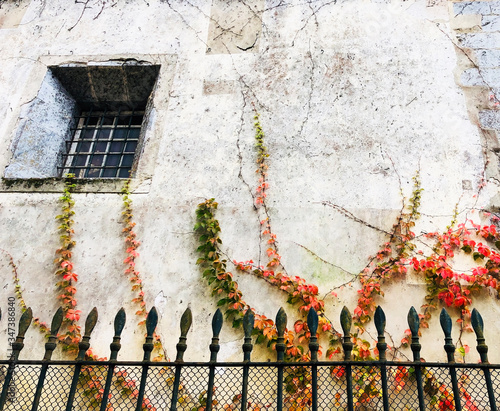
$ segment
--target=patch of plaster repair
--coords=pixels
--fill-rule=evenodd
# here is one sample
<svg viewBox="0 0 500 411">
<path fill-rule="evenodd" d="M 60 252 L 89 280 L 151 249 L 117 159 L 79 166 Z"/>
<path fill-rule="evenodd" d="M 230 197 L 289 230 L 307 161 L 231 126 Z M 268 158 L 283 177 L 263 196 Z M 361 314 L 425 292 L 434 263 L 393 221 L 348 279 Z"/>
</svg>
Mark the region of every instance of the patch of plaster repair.
<svg viewBox="0 0 500 411">
<path fill-rule="evenodd" d="M 21 22 L 28 8 L 32 1 L 13 1 L 11 2 L 0 2 L 0 29 L 6 29 L 17 28 Z"/>
<path fill-rule="evenodd" d="M 207 42 L 207 54 L 225 54 L 249 52 L 258 52 L 262 27 L 262 22 L 255 10 L 262 10 L 264 6 L 264 0 L 254 0 L 247 2 L 236 1 L 229 2 L 225 0 L 213 0 L 212 4 L 211 11 Z"/>
</svg>

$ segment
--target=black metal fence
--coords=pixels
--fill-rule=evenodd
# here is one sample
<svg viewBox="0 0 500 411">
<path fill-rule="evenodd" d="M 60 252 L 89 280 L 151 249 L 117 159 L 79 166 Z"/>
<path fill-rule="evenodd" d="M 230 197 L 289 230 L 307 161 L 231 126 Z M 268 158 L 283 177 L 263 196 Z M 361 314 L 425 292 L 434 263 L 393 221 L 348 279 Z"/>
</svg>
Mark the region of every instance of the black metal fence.
<svg viewBox="0 0 500 411">
<path fill-rule="evenodd" d="M 420 361 L 419 319 L 415 310 L 411 308 L 408 319 L 412 336 L 411 348 L 414 357 L 412 362 L 386 361 L 385 316 L 380 307 L 376 310 L 375 323 L 378 335 L 379 361 L 351 361 L 353 345 L 350 333 L 352 319 L 346 308 L 342 309 L 341 320 L 343 331 L 344 361 L 330 362 L 317 361 L 318 345 L 316 336 L 318 318 L 314 309 L 309 312 L 307 323 L 311 334 L 309 345 L 311 362 L 284 362 L 286 315 L 282 308 L 276 317 L 277 339 L 276 346 L 277 362 L 251 362 L 253 324 L 253 313 L 246 311 L 244 322 L 243 362 L 231 363 L 216 362 L 219 348 L 219 335 L 223 320 L 221 312 L 217 309 L 212 322 L 213 332 L 210 361 L 205 363 L 183 362 L 183 356 L 186 349 L 187 334 L 191 324 L 191 313 L 189 309 L 182 315 L 180 336 L 175 362 L 155 362 L 150 359 L 153 348 L 153 335 L 158 319 L 155 307 L 149 312 L 146 322 L 147 333 L 142 362 L 117 361 L 121 335 L 125 322 L 125 313 L 121 309 L 115 319 L 115 331 L 109 361 L 85 361 L 85 354 L 89 347 L 90 336 L 97 320 L 97 310 L 93 310 L 87 318 L 84 335 L 79 344 L 79 351 L 76 361 L 52 361 L 51 356 L 56 346 L 57 336 L 62 320 L 62 310 L 58 311 L 54 317 L 43 360 L 35 361 L 18 360 L 25 334 L 31 322 L 31 309 L 27 310 L 21 317 L 18 336 L 12 346 L 12 357 L 8 360 L 0 361 L 0 382 L 2 386 L 0 397 L 0 410 L 101 410 L 132 410 L 141 411 L 180 410 L 199 411 L 222 410 L 291 410 L 360 410 L 435 410 L 480 411 L 497 409 L 497 400 L 500 396 L 500 366 L 488 363 L 481 316 L 475 309 L 472 314 L 472 324 L 476 335 L 481 362 L 477 364 L 454 363 L 455 348 L 451 338 L 452 321 L 444 309 L 441 313 L 441 323 L 445 336 L 445 348 L 449 363 L 428 363 Z"/>
</svg>

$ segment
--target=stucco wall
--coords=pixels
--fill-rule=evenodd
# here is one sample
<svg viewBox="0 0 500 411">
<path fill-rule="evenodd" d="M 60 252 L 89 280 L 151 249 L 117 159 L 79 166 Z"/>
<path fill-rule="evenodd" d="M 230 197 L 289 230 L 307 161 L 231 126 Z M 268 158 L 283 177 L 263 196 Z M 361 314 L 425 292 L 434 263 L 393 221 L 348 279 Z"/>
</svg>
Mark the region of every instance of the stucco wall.
<svg viewBox="0 0 500 411">
<path fill-rule="evenodd" d="M 133 58 L 162 66 L 154 99 L 147 140 L 132 183 L 136 228 L 141 245 L 137 266 L 143 277 L 148 308 L 155 303 L 161 315 L 159 329 L 169 356 L 174 356 L 179 317 L 189 304 L 195 317 L 186 359 L 208 359 L 209 327 L 216 304 L 196 264 L 195 208 L 207 197 L 218 200 L 224 252 L 231 259 L 265 261 L 265 246 L 259 244 L 259 216 L 253 206 L 253 188 L 257 186 L 252 105 L 259 110 L 270 155 L 268 208 L 286 271 L 318 285 L 322 296 L 359 273 L 386 238 L 382 233 L 347 217 L 322 202 L 334 203 L 374 226 L 389 231 L 401 209 L 401 194 L 411 197 L 414 173 L 419 169 L 424 193 L 416 233 L 443 230 L 452 218 L 457 203 L 461 222 L 472 208 L 498 208 L 498 164 L 485 157 L 485 139 L 496 140 L 494 129 L 486 138 L 470 115 L 472 98 L 458 85 L 456 39 L 455 6 L 445 1 L 334 1 L 292 2 L 255 0 L 246 2 L 202 1 L 89 1 L 86 6 L 65 0 L 31 1 L 19 25 L 0 28 L 0 170 L 12 163 L 15 137 L 23 116 L 23 107 L 36 97 L 48 66 L 71 62 L 100 61 Z M 138 359 L 143 331 L 136 326 L 129 281 L 125 277 L 119 184 L 89 186 L 75 196 L 75 270 L 79 275 L 77 301 L 84 315 L 95 305 L 101 317 L 92 338 L 98 354 L 107 356 L 114 314 L 124 305 L 129 319 L 124 333 L 122 358 Z M 57 216 L 60 182 L 39 187 L 2 184 L 0 195 L 0 247 L 11 254 L 18 267 L 26 302 L 46 322 L 56 308 L 53 258 L 58 245 Z M 386 309 L 388 330 L 398 341 L 406 328 L 407 309 L 421 306 L 426 291 L 422 280 L 411 276 L 388 283 L 382 305 Z M 232 269 L 248 302 L 269 317 L 274 317 L 279 307 L 286 304 L 286 297 L 257 279 L 238 274 Z M 341 306 L 356 307 L 356 281 L 338 293 L 339 297 L 326 296 L 327 312 L 338 329 Z M 220 359 L 241 359 L 242 335 L 228 325 L 222 330 Z M 486 338 L 491 340 L 497 331 L 500 308 L 496 299 L 485 294 L 477 304 L 487 324 Z M 442 335 L 436 320 L 432 322 L 433 331 L 423 333 L 423 357 L 441 359 Z M 4 307 L 14 288 L 6 255 L 2 256 L 0 304 Z M 28 334 L 25 357 L 32 357 L 43 339 L 32 329 Z M 7 333 L 0 331 L 0 353 L 7 351 Z M 289 305 L 289 324 L 297 315 Z M 262 350 L 261 359 L 273 356 Z"/>
</svg>

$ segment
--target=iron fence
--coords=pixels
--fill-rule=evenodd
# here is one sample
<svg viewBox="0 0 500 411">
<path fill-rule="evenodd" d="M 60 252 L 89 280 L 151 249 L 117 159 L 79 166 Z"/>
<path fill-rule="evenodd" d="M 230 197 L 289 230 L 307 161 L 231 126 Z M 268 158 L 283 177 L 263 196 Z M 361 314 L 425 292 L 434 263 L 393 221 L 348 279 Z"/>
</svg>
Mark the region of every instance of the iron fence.
<svg viewBox="0 0 500 411">
<path fill-rule="evenodd" d="M 59 309 L 52 322 L 51 334 L 45 346 L 45 354 L 42 360 L 20 360 L 19 355 L 23 347 L 24 336 L 31 322 L 31 309 L 22 314 L 16 340 L 12 345 L 12 357 L 8 360 L 0 361 L 0 410 L 67 410 L 131 410 L 142 411 L 179 410 L 200 411 L 223 410 L 288 410 L 292 411 L 309 410 L 385 410 L 419 411 L 432 409 L 466 411 L 496 410 L 500 393 L 500 365 L 489 364 L 481 317 L 475 309 L 472 314 L 472 323 L 477 339 L 477 348 L 482 362 L 475 364 L 455 363 L 454 358 L 455 347 L 451 338 L 452 321 L 444 309 L 441 313 L 441 324 L 445 337 L 444 348 L 448 357 L 448 363 L 429 363 L 420 361 L 419 319 L 415 310 L 411 308 L 408 319 L 412 336 L 411 347 L 414 361 L 398 362 L 386 360 L 385 315 L 380 307 L 376 310 L 375 320 L 378 336 L 379 361 L 351 361 L 353 345 L 350 332 L 352 319 L 345 307 L 341 315 L 344 361 L 318 361 L 318 344 L 316 336 L 318 317 L 314 310 L 309 311 L 307 324 L 311 333 L 309 347 L 311 360 L 307 362 L 284 362 L 286 347 L 285 343 L 286 313 L 281 309 L 277 314 L 276 362 L 251 362 L 253 323 L 253 312 L 247 311 L 243 321 L 245 337 L 243 347 L 243 362 L 218 362 L 219 338 L 223 320 L 221 312 L 217 309 L 212 322 L 213 335 L 210 347 L 210 362 L 183 362 L 183 356 L 187 346 L 187 334 L 191 325 L 191 313 L 188 308 L 181 318 L 181 331 L 175 362 L 151 362 L 154 332 L 158 319 L 155 307 L 149 312 L 146 322 L 147 333 L 143 361 L 117 361 L 121 335 L 125 322 L 125 314 L 122 308 L 115 318 L 115 331 L 109 361 L 85 361 L 91 333 L 98 319 L 95 308 L 88 316 L 76 361 L 51 361 L 63 315 Z"/>
</svg>

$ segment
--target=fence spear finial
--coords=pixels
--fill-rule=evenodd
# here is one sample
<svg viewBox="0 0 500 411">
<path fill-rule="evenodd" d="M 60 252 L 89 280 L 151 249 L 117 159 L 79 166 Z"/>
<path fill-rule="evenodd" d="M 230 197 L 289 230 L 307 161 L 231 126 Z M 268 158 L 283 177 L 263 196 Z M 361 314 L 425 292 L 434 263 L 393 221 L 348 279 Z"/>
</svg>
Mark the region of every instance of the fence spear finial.
<svg viewBox="0 0 500 411">
<path fill-rule="evenodd" d="M 344 351 L 344 359 L 347 361 L 351 359 L 351 353 L 353 348 L 353 344 L 351 340 L 351 335 L 350 331 L 352 326 L 352 316 L 346 306 L 344 306 L 341 312 L 340 319 L 342 329 L 344 335 L 342 344 Z"/>
<path fill-rule="evenodd" d="M 478 311 L 474 308 L 471 315 L 471 320 L 472 326 L 476 335 L 477 345 L 476 349 L 480 355 L 481 363 L 488 363 L 488 347 L 485 343 L 484 332 L 484 325 L 482 317 Z"/>
<path fill-rule="evenodd" d="M 121 344 L 120 342 L 121 338 L 121 334 L 125 325 L 126 321 L 126 314 L 123 306 L 118 312 L 115 317 L 114 322 L 114 334 L 113 340 L 110 346 L 111 351 L 110 360 L 113 361 L 117 359 L 118 353 L 121 348 Z"/>
<path fill-rule="evenodd" d="M 223 317 L 222 313 L 219 308 L 218 308 L 214 314 L 212 321 L 212 328 L 213 334 L 212 341 L 209 347 L 211 352 L 211 356 L 210 361 L 215 363 L 217 359 L 217 354 L 220 348 L 219 341 L 219 335 L 222 327 L 223 321 Z"/>
<path fill-rule="evenodd" d="M 184 353 L 187 348 L 186 340 L 187 342 L 187 334 L 191 326 L 192 322 L 192 314 L 189 306 L 184 312 L 181 318 L 180 327 L 181 331 L 181 335 L 178 343 L 176 346 L 177 351 L 176 362 L 182 362 Z"/>
<path fill-rule="evenodd" d="M 277 361 L 284 361 L 284 352 L 286 348 L 284 341 L 284 333 L 286 328 L 287 320 L 287 316 L 285 311 L 282 306 L 278 312 L 276 317 L 277 339 L 276 347 L 277 355 Z"/>
<path fill-rule="evenodd" d="M 440 314 L 440 321 L 441 327 L 445 335 L 445 343 L 444 348 L 447 354 L 447 358 L 449 363 L 455 363 L 454 357 L 455 349 L 451 335 L 452 326 L 452 322 L 450 317 L 445 308 L 443 308 Z"/>
<path fill-rule="evenodd" d="M 378 337 L 377 338 L 377 348 L 379 352 L 379 361 L 386 361 L 386 353 L 387 345 L 385 341 L 385 333 L 386 319 L 385 314 L 383 310 L 380 306 L 377 306 L 374 316 L 375 325 L 377 330 Z"/>
<path fill-rule="evenodd" d="M 252 349 L 253 348 L 252 343 L 251 336 L 254 329 L 254 325 L 255 317 L 253 311 L 249 308 L 248 308 L 243 318 L 244 340 L 243 348 L 244 356 L 244 361 L 250 361 L 250 357 Z"/>
<path fill-rule="evenodd" d="M 318 319 L 318 315 L 315 309 L 311 308 L 309 311 L 307 318 L 307 323 L 310 333 L 310 338 L 309 347 L 311 354 L 311 361 L 317 361 L 318 357 L 319 343 L 318 345 L 317 339 Z"/>
<path fill-rule="evenodd" d="M 84 359 L 85 354 L 90 346 L 90 342 L 89 344 L 91 334 L 97 322 L 98 316 L 97 308 L 95 306 L 88 315 L 85 322 L 84 335 L 78 345 L 79 347 L 77 358 L 80 361 Z"/>
</svg>

